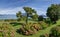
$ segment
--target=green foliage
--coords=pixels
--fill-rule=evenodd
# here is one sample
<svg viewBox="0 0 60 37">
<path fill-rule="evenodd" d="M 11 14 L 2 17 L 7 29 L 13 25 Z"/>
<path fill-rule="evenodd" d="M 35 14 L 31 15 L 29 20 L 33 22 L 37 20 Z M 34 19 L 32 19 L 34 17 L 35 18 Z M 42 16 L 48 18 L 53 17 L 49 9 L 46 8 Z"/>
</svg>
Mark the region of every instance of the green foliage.
<svg viewBox="0 0 60 37">
<path fill-rule="evenodd" d="M 52 27 L 51 32 L 49 36 L 52 37 L 50 36 L 56 37 L 60 37 L 60 26 L 57 26 L 53 28 Z"/>
<path fill-rule="evenodd" d="M 19 21 L 25 21 L 26 20 L 26 16 L 23 16 L 21 12 L 19 11 L 20 12 L 16 13 L 17 19 Z"/>
<path fill-rule="evenodd" d="M 37 19 L 38 16 L 35 10 L 29 7 L 23 7 L 23 8 L 25 11 L 27 15 L 26 18 L 26 24 L 28 21 L 28 17 L 31 17 L 33 19 Z"/>
<path fill-rule="evenodd" d="M 20 12 L 16 13 L 16 16 L 19 18 L 23 17 L 21 16 L 21 12 L 19 11 Z"/>
<path fill-rule="evenodd" d="M 37 12 L 36 14 L 35 12 L 33 16 L 32 14 L 32 18 L 31 16 L 32 20 L 37 20 L 38 18 Z"/>
<path fill-rule="evenodd" d="M 19 11 L 20 12 L 16 13 L 16 15 L 19 21 L 20 19 L 21 21 L 22 16 L 21 12 Z"/>
<path fill-rule="evenodd" d="M 56 22 L 58 20 L 58 16 L 60 16 L 59 12 L 60 14 L 60 5 L 58 4 L 52 4 L 49 8 L 48 6 L 47 12 L 47 16 L 50 17 L 50 18 L 52 22 Z"/>
<path fill-rule="evenodd" d="M 32 13 L 32 9 L 29 7 L 23 7 L 23 8 L 25 11 L 27 15 L 26 18 L 26 24 L 28 21 L 29 14 L 30 16 Z"/>
<path fill-rule="evenodd" d="M 31 24 L 33 23 L 28 23 L 30 24 L 24 25 L 18 30 L 21 34 L 28 35 L 30 35 L 34 34 L 38 31 L 42 29 L 41 26 L 37 23 Z"/>
<path fill-rule="evenodd" d="M 48 24 L 42 21 L 39 22 L 39 23 L 43 29 L 47 28 L 48 26 Z"/>
<path fill-rule="evenodd" d="M 48 24 L 49 24 L 49 25 L 53 23 L 51 22 L 50 18 L 44 18 L 44 20 L 43 21 Z"/>
</svg>

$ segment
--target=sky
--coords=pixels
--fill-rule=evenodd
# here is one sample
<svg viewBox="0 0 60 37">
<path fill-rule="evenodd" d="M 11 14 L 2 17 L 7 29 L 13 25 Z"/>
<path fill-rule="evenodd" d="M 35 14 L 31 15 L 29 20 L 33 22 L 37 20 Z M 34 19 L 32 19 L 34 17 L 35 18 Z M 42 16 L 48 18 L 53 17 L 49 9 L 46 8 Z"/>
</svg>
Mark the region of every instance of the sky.
<svg viewBox="0 0 60 37">
<path fill-rule="evenodd" d="M 25 13 L 25 10 L 24 12 L 23 7 L 27 7 L 25 6 L 30 7 L 36 10 L 38 15 L 46 15 L 46 11 L 48 7 L 52 4 L 60 4 L 60 0 L 0 0 L 0 14 L 15 14 L 19 11 L 22 11 L 20 12 Z"/>
</svg>

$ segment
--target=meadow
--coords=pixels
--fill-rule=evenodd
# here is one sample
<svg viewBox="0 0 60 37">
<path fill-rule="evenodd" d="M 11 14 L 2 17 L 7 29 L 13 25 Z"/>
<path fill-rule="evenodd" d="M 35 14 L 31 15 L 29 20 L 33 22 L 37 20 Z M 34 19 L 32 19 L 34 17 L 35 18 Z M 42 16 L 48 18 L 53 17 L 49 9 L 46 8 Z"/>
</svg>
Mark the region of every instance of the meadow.
<svg viewBox="0 0 60 37">
<path fill-rule="evenodd" d="M 49 34 L 50 33 L 50 31 L 52 28 L 57 26 L 60 25 L 60 20 L 58 20 L 56 24 L 52 24 L 46 28 L 42 30 L 37 31 L 36 34 L 33 34 L 33 35 L 29 35 L 30 36 L 22 35 L 22 34 L 16 32 L 18 28 L 18 29 L 22 27 L 21 23 L 24 23 L 24 21 L 16 21 L 15 19 L 14 21 L 0 21 L 0 37 L 5 37 L 6 35 L 9 35 L 9 36 L 6 37 L 10 37 L 10 34 L 9 34 L 10 32 L 12 32 L 13 34 L 11 34 L 11 35 L 14 35 L 12 37 L 40 37 L 41 35 Z M 28 21 L 32 23 L 37 23 L 36 21 Z M 8 31 L 8 32 L 5 33 L 4 30 Z M 5 28 L 5 26 L 7 27 Z M 11 31 L 11 30 L 13 30 Z M 7 29 L 7 30 L 6 29 Z M 8 31 L 9 30 L 9 31 Z M 8 33 L 9 32 L 9 33 Z M 6 34 L 6 35 L 5 34 Z"/>
</svg>

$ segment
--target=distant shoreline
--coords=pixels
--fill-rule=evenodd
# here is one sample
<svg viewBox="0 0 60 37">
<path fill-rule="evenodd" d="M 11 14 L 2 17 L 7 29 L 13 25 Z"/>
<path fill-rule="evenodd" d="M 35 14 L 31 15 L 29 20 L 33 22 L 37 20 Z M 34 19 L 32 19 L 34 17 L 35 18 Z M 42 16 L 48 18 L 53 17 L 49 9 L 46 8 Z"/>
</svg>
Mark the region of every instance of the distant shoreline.
<svg viewBox="0 0 60 37">
<path fill-rule="evenodd" d="M 0 20 L 4 20 L 13 19 L 17 19 L 16 15 L 14 14 L 1 14 L 0 16 Z M 41 15 L 42 16 L 45 18 L 47 18 L 47 16 L 45 15 Z M 24 14 L 23 16 L 25 16 Z M 40 16 L 40 15 L 39 15 L 39 16 Z"/>
</svg>

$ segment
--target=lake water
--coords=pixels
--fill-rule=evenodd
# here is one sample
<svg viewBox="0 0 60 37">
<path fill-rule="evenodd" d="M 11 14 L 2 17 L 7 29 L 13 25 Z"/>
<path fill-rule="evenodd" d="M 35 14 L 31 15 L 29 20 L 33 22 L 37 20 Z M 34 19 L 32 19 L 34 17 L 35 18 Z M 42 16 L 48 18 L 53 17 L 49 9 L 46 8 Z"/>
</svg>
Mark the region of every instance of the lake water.
<svg viewBox="0 0 60 37">
<path fill-rule="evenodd" d="M 0 19 L 17 19 L 16 15 L 8 14 L 9 15 L 3 14 L 5 15 L 0 15 Z M 44 18 L 47 18 L 47 16 L 43 15 Z"/>
<path fill-rule="evenodd" d="M 0 15 L 0 19 L 17 19 L 16 15 Z"/>
</svg>

